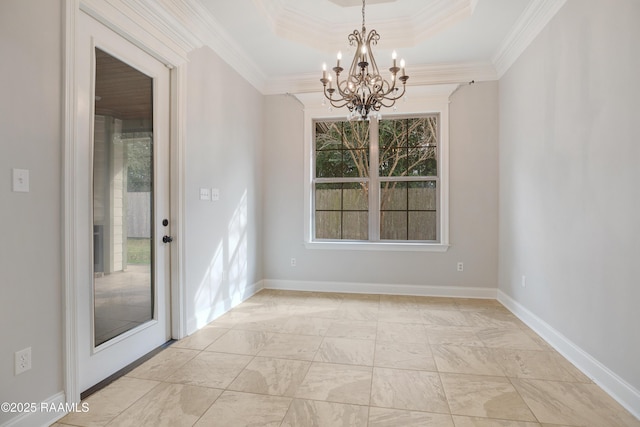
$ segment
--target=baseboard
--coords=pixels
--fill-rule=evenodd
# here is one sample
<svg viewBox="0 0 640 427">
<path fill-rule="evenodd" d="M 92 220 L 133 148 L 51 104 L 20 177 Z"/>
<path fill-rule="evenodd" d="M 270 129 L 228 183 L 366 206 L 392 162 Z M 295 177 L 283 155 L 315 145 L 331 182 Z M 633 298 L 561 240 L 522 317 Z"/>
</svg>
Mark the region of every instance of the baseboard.
<svg viewBox="0 0 640 427">
<path fill-rule="evenodd" d="M 497 300 L 524 322 L 568 360 L 573 364 L 636 417 L 640 420 L 640 392 L 621 378 L 592 356 L 526 308 L 499 289 L 497 295 Z"/>
<path fill-rule="evenodd" d="M 267 279 L 263 281 L 263 288 L 269 289 L 322 292 L 353 293 L 381 294 L 398 295 L 425 296 L 471 298 L 492 299 L 496 299 L 496 288 L 482 288 L 466 287 L 444 286 L 426 286 L 402 284 L 378 284 L 372 283 L 338 282 L 300 281 Z"/>
<path fill-rule="evenodd" d="M 263 288 L 263 281 L 259 281 L 244 288 L 242 292 L 238 293 L 234 293 L 231 297 L 218 301 L 212 306 L 198 311 L 191 317 L 187 319 L 187 335 L 189 335 L 196 331 L 252 296 Z"/>
<path fill-rule="evenodd" d="M 60 392 L 40 402 L 35 402 L 36 412 L 24 412 L 2 424 L 1 427 L 29 427 L 40 426 L 47 427 L 54 423 L 68 413 L 67 408 L 68 405 L 72 410 L 75 406 L 66 404 L 64 392 Z M 58 412 L 57 409 L 63 409 Z"/>
</svg>

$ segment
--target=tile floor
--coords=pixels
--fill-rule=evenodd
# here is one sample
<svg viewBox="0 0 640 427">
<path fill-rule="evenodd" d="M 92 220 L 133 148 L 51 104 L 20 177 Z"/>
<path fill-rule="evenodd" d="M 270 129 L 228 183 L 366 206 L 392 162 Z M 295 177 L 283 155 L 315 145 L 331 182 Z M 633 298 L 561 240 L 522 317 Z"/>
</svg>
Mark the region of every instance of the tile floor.
<svg viewBox="0 0 640 427">
<path fill-rule="evenodd" d="M 264 290 L 186 339 L 181 340 L 115 382 L 88 398 L 90 412 L 69 414 L 54 426 L 356 426 L 429 427 L 640 426 L 638 421 L 496 301 L 376 295 L 330 294 Z"/>
</svg>

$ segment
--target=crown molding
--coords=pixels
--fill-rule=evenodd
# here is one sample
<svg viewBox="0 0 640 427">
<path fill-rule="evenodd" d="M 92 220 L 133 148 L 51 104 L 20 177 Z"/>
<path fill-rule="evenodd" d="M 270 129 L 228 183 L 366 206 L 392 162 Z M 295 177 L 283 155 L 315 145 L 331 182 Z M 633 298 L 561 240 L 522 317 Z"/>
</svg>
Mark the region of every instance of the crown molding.
<svg viewBox="0 0 640 427">
<path fill-rule="evenodd" d="M 418 66 L 412 66 L 410 70 L 410 78 L 406 86 L 422 86 L 446 84 L 466 83 L 472 81 L 490 81 L 499 79 L 494 66 L 488 62 L 478 62 L 476 63 L 449 63 Z M 269 79 L 262 94 L 271 95 L 290 93 L 295 94 L 321 92 L 320 72 L 286 76 Z"/>
<path fill-rule="evenodd" d="M 502 77 L 537 36 L 562 7 L 566 2 L 566 0 L 532 0 L 503 41 L 492 58 L 492 62 L 496 69 L 498 78 Z"/>
<path fill-rule="evenodd" d="M 193 34 L 185 23 L 177 18 L 180 14 L 180 11 L 175 0 L 121 0 L 128 4 L 131 9 L 136 11 L 139 16 L 143 16 L 159 30 L 173 40 L 188 52 L 202 46 L 202 42 Z"/>
<path fill-rule="evenodd" d="M 196 0 L 80 0 L 80 9 L 115 31 L 169 66 L 175 66 L 188 61 L 188 52 L 206 45 L 213 50 L 237 72 L 259 91 L 264 92 L 266 76 L 232 39 L 209 11 Z"/>
<path fill-rule="evenodd" d="M 80 0 L 78 5 L 79 9 L 119 34 L 140 48 L 171 67 L 179 65 L 187 61 L 187 54 L 193 47 L 183 38 L 178 36 L 178 31 L 168 30 L 162 21 L 162 18 L 139 3 L 131 0 Z"/>
<path fill-rule="evenodd" d="M 174 17 L 176 21 L 199 41 L 200 46 L 204 45 L 208 46 L 253 86 L 259 91 L 263 92 L 266 80 L 266 76 L 261 70 L 244 52 L 214 17 L 209 10 L 196 0 L 162 0 L 163 4 L 170 16 Z M 144 0 L 151 2 L 155 0 Z"/>
<path fill-rule="evenodd" d="M 413 80 L 409 85 L 425 85 L 455 83 L 467 83 L 471 81 L 490 81 L 497 80 L 497 74 L 495 69 L 491 63 L 487 62 L 474 62 L 472 63 L 467 63 L 433 64 L 414 67 L 411 67 L 411 77 L 410 81 Z"/>
</svg>

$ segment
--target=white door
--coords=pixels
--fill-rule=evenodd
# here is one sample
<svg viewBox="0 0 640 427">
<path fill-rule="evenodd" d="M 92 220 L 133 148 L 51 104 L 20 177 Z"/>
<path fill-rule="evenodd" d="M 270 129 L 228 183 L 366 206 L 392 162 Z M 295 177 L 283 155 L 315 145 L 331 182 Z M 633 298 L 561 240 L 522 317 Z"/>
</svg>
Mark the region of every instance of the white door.
<svg viewBox="0 0 640 427">
<path fill-rule="evenodd" d="M 84 391 L 170 339 L 170 302 L 169 291 L 170 243 L 162 241 L 164 236 L 170 236 L 169 174 L 170 72 L 162 63 L 84 13 L 79 13 L 76 52 L 77 105 L 76 190 L 76 229 L 77 332 L 80 392 Z"/>
</svg>

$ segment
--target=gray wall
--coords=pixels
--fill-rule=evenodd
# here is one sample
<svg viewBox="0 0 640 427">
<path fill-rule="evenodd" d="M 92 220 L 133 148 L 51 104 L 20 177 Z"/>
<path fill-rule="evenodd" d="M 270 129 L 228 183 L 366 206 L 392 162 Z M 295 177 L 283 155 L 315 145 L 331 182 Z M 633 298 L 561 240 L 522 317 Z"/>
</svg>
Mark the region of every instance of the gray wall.
<svg viewBox="0 0 640 427">
<path fill-rule="evenodd" d="M 266 96 L 265 123 L 264 176 L 264 279 L 321 282 L 340 282 L 496 288 L 497 281 L 498 204 L 497 200 L 498 182 L 498 127 L 497 82 L 489 82 L 463 87 L 453 95 L 450 108 L 450 239 L 452 246 L 446 253 L 395 251 L 348 251 L 309 249 L 304 247 L 303 130 L 303 107 L 295 98 L 288 96 Z M 464 261 L 465 272 L 456 272 L 457 261 Z M 294 268 L 289 264 L 292 257 L 296 258 L 298 265 Z"/>
<path fill-rule="evenodd" d="M 631 0 L 611 2 L 570 0 L 561 10 L 500 81 L 500 249 L 499 288 L 633 386 L 640 390 L 640 341 L 638 337 L 640 290 L 637 267 L 640 256 L 640 148 L 637 126 L 640 115 L 640 55 L 638 51 L 640 2 Z M 521 286 L 521 275 L 526 275 L 526 288 Z"/>
<path fill-rule="evenodd" d="M 0 55 L 3 59 L 0 71 L 0 215 L 3 242 L 0 246 L 0 368 L 0 402 L 39 402 L 62 390 L 62 350 L 61 215 L 61 109 L 62 103 L 61 74 L 62 64 L 61 47 L 62 27 L 60 2 L 37 0 L 2 0 L 0 4 Z M 11 191 L 11 168 L 30 169 L 30 193 L 16 193 Z M 14 351 L 32 347 L 32 370 L 14 377 Z M 0 413 L 0 424 L 16 414 Z"/>
<path fill-rule="evenodd" d="M 189 334 L 231 307 L 231 303 L 240 301 L 262 277 L 261 228 L 261 198 L 263 106 L 263 96 L 234 71 L 209 48 L 202 48 L 189 53 L 186 131 L 186 266 L 187 327 Z M 199 200 L 199 188 L 216 188 L 220 190 L 220 200 L 216 202 Z"/>
</svg>

